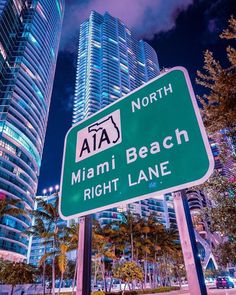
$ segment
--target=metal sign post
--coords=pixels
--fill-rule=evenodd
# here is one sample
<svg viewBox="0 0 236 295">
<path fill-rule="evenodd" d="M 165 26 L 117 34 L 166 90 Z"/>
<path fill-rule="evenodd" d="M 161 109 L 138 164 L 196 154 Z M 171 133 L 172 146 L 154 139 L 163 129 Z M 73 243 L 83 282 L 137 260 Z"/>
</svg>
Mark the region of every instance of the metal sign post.
<svg viewBox="0 0 236 295">
<path fill-rule="evenodd" d="M 191 295 L 207 295 L 207 292 L 201 265 L 200 259 L 198 256 L 198 252 L 195 237 L 193 226 L 185 190 L 180 191 L 174 194 L 174 205 L 176 216 L 177 223 L 179 231 L 180 240 L 182 248 L 185 266 L 187 275 L 189 290 Z"/>
<path fill-rule="evenodd" d="M 77 278 L 76 291 L 76 295 L 90 295 L 91 293 L 91 262 L 92 240 L 92 217 L 93 216 L 89 215 L 80 219 L 79 238 L 78 253 L 77 257 L 78 261 L 77 268 Z"/>
</svg>

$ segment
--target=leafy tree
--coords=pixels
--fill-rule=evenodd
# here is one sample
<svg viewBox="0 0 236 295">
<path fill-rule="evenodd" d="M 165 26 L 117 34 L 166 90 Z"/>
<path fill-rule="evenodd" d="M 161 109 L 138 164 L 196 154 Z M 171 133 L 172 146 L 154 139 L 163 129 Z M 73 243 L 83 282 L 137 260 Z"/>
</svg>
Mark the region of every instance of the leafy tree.
<svg viewBox="0 0 236 295">
<path fill-rule="evenodd" d="M 12 285 L 11 294 L 12 295 L 14 294 L 14 289 L 17 284 L 23 284 L 32 283 L 35 281 L 35 277 L 37 273 L 36 269 L 30 265 L 26 264 L 27 263 L 20 262 L 0 261 L 1 268 L 0 271 L 0 280 L 3 284 L 7 284 Z"/>
<path fill-rule="evenodd" d="M 207 183 L 203 185 L 205 192 L 212 201 L 212 206 L 206 209 L 204 219 L 208 219 L 210 221 L 210 225 L 211 231 L 216 232 L 220 232 L 224 236 L 229 236 L 236 240 L 236 194 L 235 196 L 236 188 L 236 184 L 231 182 L 225 177 L 221 176 L 220 174 L 216 172 L 214 177 L 211 178 Z"/>
<path fill-rule="evenodd" d="M 208 50 L 204 53 L 204 61 L 203 72 L 197 71 L 198 78 L 196 79 L 197 83 L 208 89 L 209 93 L 200 98 L 199 99 L 203 107 L 202 110 L 202 114 L 205 125 L 209 133 L 209 135 L 218 146 L 220 151 L 220 160 L 228 167 L 228 173 L 232 179 L 236 177 L 235 155 L 231 146 L 236 144 L 236 96 L 236 51 L 232 46 L 228 46 L 226 50 L 227 54 L 227 58 L 229 66 L 225 68 L 214 58 L 213 53 Z M 235 41 L 236 37 L 236 19 L 232 16 L 229 21 L 229 26 L 220 36 L 220 38 Z"/>
<path fill-rule="evenodd" d="M 206 207 L 198 218 L 200 220 L 204 220 L 208 223 L 210 231 L 216 233 L 221 241 L 219 245 L 215 247 L 214 252 L 216 259 L 217 257 L 218 264 L 224 267 L 229 263 L 236 263 L 236 256 L 232 251 L 236 244 L 236 218 L 235 220 L 236 212 L 236 184 L 220 174 L 219 172 L 215 171 L 212 177 L 206 182 L 199 187 L 205 192 L 208 197 L 212 205 Z"/>
<path fill-rule="evenodd" d="M 197 83 L 209 89 L 209 94 L 200 98 L 203 108 L 202 113 L 205 124 L 209 131 L 214 132 L 227 128 L 228 129 L 232 129 L 235 133 L 236 115 L 236 83 L 235 85 L 236 77 L 236 51 L 233 47 L 229 46 L 227 48 L 227 56 L 230 67 L 224 68 L 221 66 L 220 62 L 214 59 L 213 53 L 208 50 L 204 53 L 204 67 L 203 65 L 204 72 L 197 71 L 198 78 L 196 79 Z M 220 37 L 224 39 L 236 39 L 236 19 L 232 16 L 230 20 L 228 29 L 224 30 Z"/>
<path fill-rule="evenodd" d="M 139 282 L 143 281 L 143 272 L 141 267 L 134 262 L 132 261 L 129 262 L 127 261 L 123 263 L 119 265 L 118 265 L 114 271 L 114 277 L 122 279 L 123 283 L 124 281 L 125 283 L 124 289 L 122 293 L 123 295 L 125 292 L 127 283 L 130 289 L 130 283 L 134 283 L 132 282 L 135 281 Z"/>
<path fill-rule="evenodd" d="M 218 245 L 214 252 L 217 258 L 217 260 L 220 266 L 227 267 L 228 264 L 236 264 L 236 243 L 234 238 L 233 241 L 230 237 L 229 240 L 225 242 Z"/>
<path fill-rule="evenodd" d="M 70 280 L 73 282 L 75 269 L 76 261 L 75 259 L 71 260 L 68 260 L 67 265 L 66 271 L 64 275 L 65 279 Z"/>
<path fill-rule="evenodd" d="M 202 186 L 208 196 L 212 201 L 212 206 L 206 208 L 206 209 L 202 214 L 204 219 L 209 221 L 211 231 L 219 233 L 222 237 L 222 243 L 217 246 L 214 252 L 217 258 L 218 263 L 222 266 L 226 267 L 228 263 L 236 263 L 236 251 L 235 253 L 236 245 L 236 183 L 233 183 L 226 178 L 215 172 L 214 176 L 212 177 Z"/>
<path fill-rule="evenodd" d="M 227 142 L 229 141 L 235 145 L 236 131 L 236 63 L 236 50 L 230 44 L 226 49 L 228 63 L 228 67 L 223 67 L 220 62 L 215 59 L 212 52 L 208 51 L 204 53 L 204 72 L 197 71 L 197 83 L 208 89 L 208 93 L 199 99 L 203 107 L 202 112 L 203 118 L 209 134 L 218 145 L 220 150 L 220 159 L 226 164 L 230 163 L 230 167 L 229 171 L 231 180 L 235 180 L 236 173 L 235 164 L 235 157 L 233 150 Z M 235 249 L 236 247 L 236 209 L 236 204 L 235 183 L 224 177 L 216 171 L 213 175 L 202 187 L 212 202 L 212 206 L 203 213 L 203 218 L 207 219 L 210 223 L 211 230 L 220 233 L 227 241 L 217 247 L 215 253 L 217 255 L 219 263 L 225 267 L 228 262 L 236 263 Z M 236 20 L 233 16 L 230 18 L 228 28 L 223 31 L 219 38 L 235 41 L 236 37 Z"/>
<path fill-rule="evenodd" d="M 177 230 L 173 229 L 165 229 L 164 227 L 164 230 L 160 237 L 158 241 L 157 247 L 159 250 L 157 258 L 157 260 L 159 263 L 159 269 L 160 267 L 159 274 L 162 285 L 166 285 L 169 280 L 169 279 L 171 272 L 173 258 L 176 252 L 180 251 L 180 247 L 178 243 L 177 242 L 178 238 L 179 238 Z"/>
<path fill-rule="evenodd" d="M 7 265 L 7 261 L 0 258 L 0 283 L 3 283 L 4 277 L 4 272 L 6 267 L 7 267 L 6 263 Z"/>
<path fill-rule="evenodd" d="M 161 253 L 161 249 L 162 249 L 161 245 L 163 245 L 163 240 L 165 233 L 165 229 L 163 225 L 158 222 L 157 221 L 156 217 L 153 213 L 152 215 L 150 215 L 145 223 L 144 228 L 146 232 L 144 238 L 146 247 L 143 250 L 146 251 L 142 254 L 144 254 L 144 256 L 140 258 L 143 259 L 144 257 L 144 284 L 146 285 L 147 280 L 146 278 L 147 274 L 146 274 L 148 266 L 148 261 L 152 264 L 153 272 L 153 287 L 157 286 L 157 275 L 159 267 L 159 263 L 158 258 L 162 255 Z M 143 242 L 141 242 L 141 253 L 142 253 L 142 246 Z M 149 274 L 149 280 L 151 280 L 151 274 Z"/>
</svg>

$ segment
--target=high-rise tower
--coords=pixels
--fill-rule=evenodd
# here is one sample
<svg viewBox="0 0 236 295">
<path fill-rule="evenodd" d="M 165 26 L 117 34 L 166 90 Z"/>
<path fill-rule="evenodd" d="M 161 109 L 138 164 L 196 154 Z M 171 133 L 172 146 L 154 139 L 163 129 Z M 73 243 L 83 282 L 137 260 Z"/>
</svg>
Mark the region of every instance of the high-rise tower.
<svg viewBox="0 0 236 295">
<path fill-rule="evenodd" d="M 150 80 L 159 74 L 159 67 L 156 53 L 152 47 L 142 40 L 138 41 L 127 27 L 118 19 L 111 16 L 106 12 L 103 16 L 93 11 L 88 19 L 81 24 L 80 31 L 79 46 L 77 62 L 77 69 L 75 93 L 73 117 L 73 123 L 76 123 L 92 114 Z"/>
<path fill-rule="evenodd" d="M 47 123 L 58 49 L 64 11 L 64 0 L 0 0 L 0 189 L 1 197 L 18 199 L 22 200 L 21 208 L 33 209 L 34 197 L 36 191 Z M 26 216 L 4 216 L 0 222 L 0 256 L 10 259 L 21 260 L 26 258 L 28 240 L 22 233 L 32 221 Z"/>
<path fill-rule="evenodd" d="M 89 116 L 104 107 L 155 77 L 159 74 L 159 67 L 157 55 L 153 48 L 145 42 L 141 40 L 137 40 L 129 29 L 118 19 L 105 12 L 103 16 L 93 11 L 88 19 L 81 24 L 80 31 L 75 92 L 73 118 L 74 124 Z M 176 227 L 176 223 L 173 209 L 170 204 L 170 196 L 162 196 L 158 199 L 153 199 L 141 201 L 118 209 L 116 208 L 97 213 L 96 216 L 102 226 L 114 220 L 118 220 L 120 217 L 119 211 L 128 210 L 140 215 L 145 218 L 155 211 L 157 214 L 157 220 L 162 223 L 167 227 Z"/>
</svg>

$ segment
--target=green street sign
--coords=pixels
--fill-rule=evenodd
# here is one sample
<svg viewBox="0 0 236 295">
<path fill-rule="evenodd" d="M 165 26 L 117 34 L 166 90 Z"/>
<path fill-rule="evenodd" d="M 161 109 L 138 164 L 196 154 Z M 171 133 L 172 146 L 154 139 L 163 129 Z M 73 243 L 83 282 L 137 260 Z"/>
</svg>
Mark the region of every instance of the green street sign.
<svg viewBox="0 0 236 295">
<path fill-rule="evenodd" d="M 68 219 L 83 216 L 106 209 L 175 191 L 203 183 L 211 175 L 214 165 L 214 161 L 195 98 L 187 71 L 181 67 L 176 67 L 161 75 L 90 117 L 71 128 L 66 134 L 61 179 L 60 204 L 60 214 L 63 219 Z"/>
</svg>

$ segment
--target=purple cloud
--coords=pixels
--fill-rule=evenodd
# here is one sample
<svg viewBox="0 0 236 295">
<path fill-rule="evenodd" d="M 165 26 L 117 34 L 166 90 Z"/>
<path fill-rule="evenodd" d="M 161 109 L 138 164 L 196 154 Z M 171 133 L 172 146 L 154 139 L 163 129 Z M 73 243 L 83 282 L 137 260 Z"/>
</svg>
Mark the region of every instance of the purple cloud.
<svg viewBox="0 0 236 295">
<path fill-rule="evenodd" d="M 75 32 L 79 30 L 79 27 L 82 22 L 89 17 L 91 10 L 94 10 L 102 14 L 107 11 L 113 16 L 117 17 L 127 25 L 132 31 L 136 33 L 137 37 L 145 38 L 149 39 L 153 37 L 154 34 L 172 29 L 175 25 L 175 21 L 180 12 L 186 9 L 194 0 L 118 0 L 95 0 L 83 1 L 73 0 L 66 8 L 66 10 L 62 35 L 62 43 L 61 45 L 62 49 L 66 49 L 68 41 L 74 36 Z"/>
</svg>

